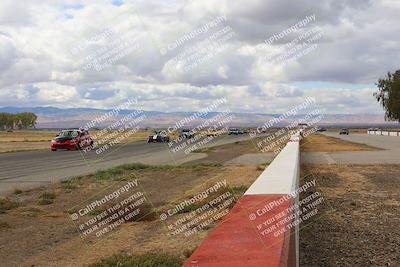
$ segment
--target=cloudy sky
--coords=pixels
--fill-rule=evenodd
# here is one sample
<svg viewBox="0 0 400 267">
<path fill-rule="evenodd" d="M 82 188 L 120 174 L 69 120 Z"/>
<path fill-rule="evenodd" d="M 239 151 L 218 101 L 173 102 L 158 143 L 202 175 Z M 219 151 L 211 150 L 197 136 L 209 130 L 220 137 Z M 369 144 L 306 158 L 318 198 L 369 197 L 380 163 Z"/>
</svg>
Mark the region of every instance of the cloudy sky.
<svg viewBox="0 0 400 267">
<path fill-rule="evenodd" d="M 146 110 L 171 111 L 192 111 L 200 109 L 217 98 L 226 97 L 232 110 L 239 112 L 280 113 L 312 96 L 329 113 L 344 113 L 361 114 L 382 112 L 372 95 L 377 79 L 399 68 L 400 0 L 321 0 L 317 1 L 295 0 L 203 0 L 199 1 L 185 0 L 158 1 L 146 0 L 0 0 L 0 106 L 34 107 L 39 106 L 112 108 L 131 97 L 138 97 L 140 107 Z"/>
</svg>

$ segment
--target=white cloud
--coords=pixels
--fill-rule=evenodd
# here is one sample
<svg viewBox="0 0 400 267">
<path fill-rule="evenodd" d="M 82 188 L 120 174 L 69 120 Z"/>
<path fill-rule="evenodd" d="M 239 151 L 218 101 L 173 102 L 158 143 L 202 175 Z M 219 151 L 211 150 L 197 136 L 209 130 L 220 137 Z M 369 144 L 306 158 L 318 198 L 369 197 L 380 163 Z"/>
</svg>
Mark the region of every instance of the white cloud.
<svg viewBox="0 0 400 267">
<path fill-rule="evenodd" d="M 89 106 L 94 107 L 112 107 L 130 96 L 140 96 L 144 108 L 167 111 L 180 110 L 192 110 L 217 97 L 227 96 L 233 109 L 238 111 L 259 112 L 279 112 L 311 95 L 317 96 L 330 112 L 380 112 L 371 94 L 373 88 L 357 89 L 332 87 L 300 89 L 290 84 L 300 81 L 316 82 L 320 81 L 371 84 L 388 71 L 396 70 L 400 61 L 398 50 L 400 23 L 398 15 L 400 8 L 398 1 L 392 0 L 367 1 L 323 0 L 311 3 L 305 0 L 294 1 L 260 0 L 217 1 L 211 0 L 198 1 L 180 0 L 166 2 L 154 1 L 126 1 L 122 6 L 115 6 L 109 1 L 81 0 L 70 0 L 17 1 L 5 0 L 0 2 L 0 105 L 34 106 L 41 105 L 53 105 L 61 107 Z M 159 50 L 175 40 L 221 15 L 226 15 L 227 19 L 225 26 L 230 26 L 235 33 L 234 37 L 226 41 L 226 50 L 198 68 L 185 72 L 173 58 L 183 51 L 185 45 L 163 56 Z M 290 41 L 297 36 L 292 34 L 270 46 L 263 44 L 264 40 L 312 14 L 317 18 L 309 27 L 318 26 L 325 32 L 315 51 L 285 66 L 266 61 L 266 56 L 283 50 L 286 41 Z M 110 67 L 100 71 L 83 69 L 81 62 L 103 42 L 107 43 L 128 35 L 128 31 L 139 39 L 140 48 L 117 61 Z M 92 41 L 90 47 L 76 54 L 72 54 L 73 48 L 100 34 L 108 28 L 119 30 L 117 34 L 100 41 Z M 25 88 L 38 88 L 33 91 Z"/>
</svg>

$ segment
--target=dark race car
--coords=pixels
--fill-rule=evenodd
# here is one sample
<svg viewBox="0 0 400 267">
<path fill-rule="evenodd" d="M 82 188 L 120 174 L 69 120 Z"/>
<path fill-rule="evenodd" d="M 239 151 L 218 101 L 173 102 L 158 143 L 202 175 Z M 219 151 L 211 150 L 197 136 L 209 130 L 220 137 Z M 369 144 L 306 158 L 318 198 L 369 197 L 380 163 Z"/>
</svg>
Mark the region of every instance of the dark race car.
<svg viewBox="0 0 400 267">
<path fill-rule="evenodd" d="M 55 151 L 59 149 L 74 150 L 82 149 L 89 146 L 93 145 L 93 140 L 88 131 L 84 130 L 76 129 L 70 129 L 68 130 L 64 130 L 59 133 L 51 142 L 51 151 Z"/>
<path fill-rule="evenodd" d="M 194 134 L 191 130 L 187 129 L 182 129 L 181 134 L 180 132 L 180 137 L 184 139 L 190 139 L 194 137 Z"/>
<path fill-rule="evenodd" d="M 237 135 L 241 134 L 239 130 L 240 129 L 232 128 L 234 129 L 230 129 L 228 134 L 231 135 Z"/>
<path fill-rule="evenodd" d="M 344 128 L 340 130 L 339 135 L 349 135 L 349 130 L 346 128 Z"/>
<path fill-rule="evenodd" d="M 150 135 L 147 140 L 148 143 L 157 142 L 169 142 L 169 136 L 164 132 L 166 131 L 161 131 L 163 132 L 154 132 L 154 134 Z"/>
</svg>

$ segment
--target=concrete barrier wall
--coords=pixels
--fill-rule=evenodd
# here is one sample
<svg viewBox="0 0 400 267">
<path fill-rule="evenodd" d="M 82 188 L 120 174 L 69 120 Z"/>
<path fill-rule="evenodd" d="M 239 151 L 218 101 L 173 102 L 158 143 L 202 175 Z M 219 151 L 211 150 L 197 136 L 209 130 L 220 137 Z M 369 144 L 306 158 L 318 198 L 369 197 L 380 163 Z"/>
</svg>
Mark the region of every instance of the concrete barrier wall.
<svg viewBox="0 0 400 267">
<path fill-rule="evenodd" d="M 284 214 L 288 219 L 296 215 L 296 211 L 290 208 L 300 200 L 287 197 L 299 187 L 300 163 L 300 134 L 293 135 L 289 142 L 268 167 L 249 188 L 242 197 L 223 220 L 209 235 L 186 262 L 184 266 L 189 267 L 225 267 L 254 267 L 265 266 L 269 267 L 298 266 L 299 262 L 299 234 L 298 225 L 288 229 L 287 224 L 279 225 L 275 232 L 282 231 L 281 235 L 267 234 L 262 234 L 258 228 L 266 219 L 274 217 L 279 214 Z M 263 210 L 268 203 L 281 201 L 285 199 L 280 205 L 260 215 L 258 211 Z"/>
<path fill-rule="evenodd" d="M 369 135 L 373 135 L 390 136 L 400 136 L 400 132 L 396 131 L 383 131 L 379 130 L 375 131 L 368 130 L 367 133 Z"/>
</svg>

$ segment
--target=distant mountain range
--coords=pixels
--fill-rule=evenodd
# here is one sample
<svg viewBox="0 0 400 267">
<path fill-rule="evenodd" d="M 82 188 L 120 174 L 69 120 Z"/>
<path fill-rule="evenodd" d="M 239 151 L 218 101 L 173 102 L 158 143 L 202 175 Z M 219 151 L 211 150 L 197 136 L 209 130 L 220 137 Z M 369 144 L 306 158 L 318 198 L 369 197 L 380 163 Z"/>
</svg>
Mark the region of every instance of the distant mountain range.
<svg viewBox="0 0 400 267">
<path fill-rule="evenodd" d="M 53 107 L 0 107 L 0 112 L 16 113 L 25 112 L 34 112 L 38 117 L 37 128 L 78 128 L 83 126 L 87 123 L 111 111 L 106 109 L 80 108 L 68 108 L 64 109 Z M 321 126 L 354 127 L 362 125 L 365 126 L 372 126 L 399 127 L 400 124 L 385 122 L 383 115 L 377 114 L 324 114 L 324 117 L 320 124 Z M 146 118 L 140 125 L 144 127 L 169 127 L 193 114 L 195 112 L 171 112 L 149 111 L 144 111 Z M 274 118 L 278 118 L 281 114 L 238 113 L 233 113 L 234 118 L 229 124 L 230 127 L 255 127 L 265 123 Z M 110 118 L 103 122 L 96 125 L 97 129 L 105 127 L 136 110 L 120 110 L 119 115 Z M 184 125 L 187 127 L 198 125 L 207 119 L 216 116 L 220 112 L 211 112 Z M 281 126 L 286 125 L 300 118 L 304 117 L 304 114 L 299 114 L 284 120 L 275 126 Z"/>
</svg>

